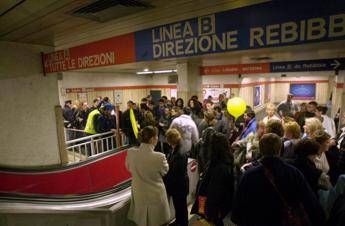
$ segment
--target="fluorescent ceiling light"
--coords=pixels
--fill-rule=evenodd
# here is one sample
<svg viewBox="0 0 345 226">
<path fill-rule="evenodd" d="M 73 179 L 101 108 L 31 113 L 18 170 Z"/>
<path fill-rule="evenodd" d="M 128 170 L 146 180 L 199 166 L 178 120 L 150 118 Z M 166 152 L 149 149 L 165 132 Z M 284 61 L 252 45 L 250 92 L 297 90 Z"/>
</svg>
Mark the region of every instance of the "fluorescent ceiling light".
<svg viewBox="0 0 345 226">
<path fill-rule="evenodd" d="M 144 71 L 137 72 L 135 73 L 139 75 L 150 74 L 157 74 L 172 73 L 176 73 L 177 71 L 176 69 L 172 70 L 162 70 L 152 71 L 148 71 L 148 69 L 144 69 Z"/>
<path fill-rule="evenodd" d="M 135 73 L 139 75 L 148 74 L 152 74 L 155 72 L 149 71 L 143 71 L 139 72 L 137 72 Z"/>
<path fill-rule="evenodd" d="M 146 68 L 142 71 L 147 72 L 150 70 L 147 68 Z"/>
<path fill-rule="evenodd" d="M 172 70 L 160 70 L 159 71 L 155 71 L 153 72 L 158 74 L 161 73 L 171 73 L 174 71 Z"/>
</svg>

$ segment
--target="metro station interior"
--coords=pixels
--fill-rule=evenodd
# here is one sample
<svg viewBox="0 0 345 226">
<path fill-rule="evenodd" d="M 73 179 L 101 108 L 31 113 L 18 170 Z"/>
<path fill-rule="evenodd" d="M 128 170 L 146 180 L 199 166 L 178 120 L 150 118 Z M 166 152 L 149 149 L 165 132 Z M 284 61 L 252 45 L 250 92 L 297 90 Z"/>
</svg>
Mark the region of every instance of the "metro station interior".
<svg viewBox="0 0 345 226">
<path fill-rule="evenodd" d="M 343 0 L 313 1 L 231 0 L 53 0 L 2 0 L 0 6 L 0 226 L 122 226 L 141 225 L 128 219 L 128 212 L 133 201 L 132 172 L 126 164 L 127 153 L 138 144 L 138 140 L 132 142 L 122 125 L 121 117 L 128 109 L 128 101 L 132 101 L 141 113 L 143 98 L 152 98 L 155 110 L 165 96 L 167 100 L 165 107 L 170 111 L 176 109 L 172 99 L 182 98 L 186 107 L 194 95 L 202 105 L 204 121 L 206 117 L 208 100 L 213 106 L 221 106 L 220 95 L 227 101 L 238 97 L 243 103 L 244 108 L 238 116 L 232 113 L 235 106 L 225 101 L 225 107 L 219 107 L 219 113 L 233 118 L 233 125 L 250 110 L 256 119 L 257 131 L 267 113 L 267 105 L 278 107 L 276 115 L 285 129 L 285 112 L 279 112 L 279 106 L 290 96 L 301 112 L 300 104 L 313 105 L 326 109 L 325 115 L 336 123 L 333 133 L 324 128 L 334 144 L 337 161 L 336 169 L 340 179 L 345 173 L 345 153 L 341 146 L 345 125 L 345 17 L 345 4 Z M 98 97 L 99 108 L 110 106 L 115 121 L 111 130 L 92 133 L 85 129 L 89 120 L 87 116 L 82 128 L 69 124 L 64 114 L 67 102 L 74 108 L 92 107 Z M 271 224 L 247 224 L 231 216 L 231 211 L 222 219 L 223 223 L 216 223 L 206 217 L 207 223 L 201 224 L 202 218 L 189 212 L 198 195 L 202 176 L 200 162 L 188 153 L 187 171 L 188 181 L 188 193 L 187 197 L 189 225 L 275 225 Z M 324 223 L 308 225 L 345 225 L 345 194 L 340 194 L 331 211 L 326 213 Z M 137 137 L 144 128 L 135 126 L 142 123 L 137 116 L 131 116 L 133 109 L 128 115 L 131 133 Z M 169 200 L 170 218 L 166 225 L 174 221 L 176 213 L 173 202 Z M 335 155 L 326 154 L 332 172 Z M 193 150 L 204 136 L 199 128 L 198 140 L 193 145 Z M 165 153 L 163 141 L 158 140 L 159 151 Z M 178 111 L 187 114 L 184 107 Z M 161 121 L 156 117 L 158 128 Z M 145 225 L 159 226 L 149 222 Z M 235 185 L 241 184 L 239 178 Z"/>
</svg>

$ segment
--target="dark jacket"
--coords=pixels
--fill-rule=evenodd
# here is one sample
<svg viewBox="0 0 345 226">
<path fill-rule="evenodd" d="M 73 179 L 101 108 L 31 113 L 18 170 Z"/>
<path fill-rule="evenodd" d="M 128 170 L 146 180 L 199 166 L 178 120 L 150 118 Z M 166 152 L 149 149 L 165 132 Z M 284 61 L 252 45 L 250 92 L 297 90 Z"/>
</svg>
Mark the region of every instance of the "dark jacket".
<svg viewBox="0 0 345 226">
<path fill-rule="evenodd" d="M 224 162 L 218 162 L 210 165 L 206 173 L 205 177 L 210 176 L 208 187 L 207 185 L 207 191 L 206 212 L 207 218 L 213 222 L 217 222 L 222 219 L 231 211 L 232 207 L 234 191 L 234 178 L 232 168 L 232 164 Z"/>
<path fill-rule="evenodd" d="M 121 120 L 122 129 L 126 136 L 130 136 L 133 137 L 134 135 L 133 129 L 132 126 L 130 119 L 130 110 L 127 109 L 122 115 Z M 138 122 L 140 122 L 139 116 L 139 112 L 137 110 L 133 109 L 134 114 L 137 121 Z"/>
<path fill-rule="evenodd" d="M 223 159 L 216 162 L 210 162 L 207 167 L 206 171 L 199 181 L 198 185 L 198 189 L 196 197 L 206 196 L 205 211 L 206 218 L 210 221 L 216 224 L 222 221 L 223 218 L 230 212 L 232 208 L 234 189 L 233 162 L 233 159 L 232 157 L 227 160 Z M 191 211 L 193 213 L 198 213 L 199 202 L 197 197 Z"/>
<path fill-rule="evenodd" d="M 108 117 L 102 114 L 95 120 L 95 128 L 97 133 L 104 133 L 116 128 L 116 125 L 115 118 L 111 116 L 112 117 Z"/>
<path fill-rule="evenodd" d="M 308 181 L 309 185 L 316 195 L 319 188 L 318 182 L 320 177 L 322 173 L 322 171 L 316 168 L 315 163 L 310 160 L 307 158 L 298 157 L 298 158 L 293 161 L 292 164 L 294 166 L 299 170 L 300 170 L 306 180 Z"/>
<path fill-rule="evenodd" d="M 265 175 L 264 166 L 269 169 L 274 179 L 275 184 L 288 203 L 293 208 L 299 204 L 303 205 L 305 210 L 308 215 L 310 220 L 314 226 L 321 226 L 325 225 L 325 215 L 315 195 L 299 170 L 276 157 L 271 158 L 264 158 L 259 165 L 246 171 L 240 181 L 234 204 L 232 215 L 232 221 L 240 226 L 257 225 L 264 226 L 278 226 L 282 225 L 282 213 L 285 208 L 280 196 Z"/>
<path fill-rule="evenodd" d="M 64 120 L 68 121 L 69 123 L 73 123 L 75 118 L 74 117 L 74 110 L 66 105 L 63 109 L 63 114 Z"/>
<path fill-rule="evenodd" d="M 177 146 L 176 146 L 174 151 L 170 152 L 167 159 L 168 161 L 169 166 L 169 170 L 167 174 L 164 178 L 164 183 L 165 181 L 166 188 L 168 195 L 172 196 L 176 195 L 187 196 L 189 192 L 189 180 L 187 172 L 187 168 L 188 158 L 184 151 L 181 152 L 180 148 L 181 146 L 179 145 Z"/>
</svg>

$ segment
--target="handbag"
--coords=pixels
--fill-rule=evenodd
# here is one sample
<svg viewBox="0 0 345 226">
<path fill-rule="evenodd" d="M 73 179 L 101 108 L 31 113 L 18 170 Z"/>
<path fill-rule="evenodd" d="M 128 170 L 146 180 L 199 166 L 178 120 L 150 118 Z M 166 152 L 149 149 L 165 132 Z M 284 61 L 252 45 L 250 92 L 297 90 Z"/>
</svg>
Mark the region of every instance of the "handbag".
<svg viewBox="0 0 345 226">
<path fill-rule="evenodd" d="M 206 218 L 206 211 L 207 193 L 207 189 L 209 182 L 210 178 L 208 171 L 208 166 L 207 166 L 204 173 L 200 178 L 197 185 L 195 202 L 194 203 L 191 210 L 191 214 L 196 214 L 204 218 Z"/>
<path fill-rule="evenodd" d="M 202 218 L 199 219 L 197 219 L 190 224 L 192 226 L 213 226 L 215 225 L 206 220 Z"/>
<path fill-rule="evenodd" d="M 283 195 L 278 189 L 275 183 L 274 184 L 274 179 L 272 174 L 269 169 L 262 165 L 264 168 L 266 178 L 267 178 L 272 186 L 279 196 L 281 201 L 282 201 L 284 207 L 282 211 L 282 226 L 311 226 L 311 223 L 309 218 L 301 202 L 298 202 L 298 205 L 293 207 L 290 205 L 288 203 Z"/>
</svg>

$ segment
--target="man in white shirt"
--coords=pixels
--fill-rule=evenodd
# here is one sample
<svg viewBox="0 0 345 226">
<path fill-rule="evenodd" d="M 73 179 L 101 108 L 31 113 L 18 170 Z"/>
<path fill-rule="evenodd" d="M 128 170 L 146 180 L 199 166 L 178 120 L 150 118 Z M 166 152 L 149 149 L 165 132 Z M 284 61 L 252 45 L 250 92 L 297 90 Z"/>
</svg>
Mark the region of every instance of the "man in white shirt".
<svg viewBox="0 0 345 226">
<path fill-rule="evenodd" d="M 326 131 L 331 137 L 331 138 L 335 138 L 336 136 L 336 130 L 335 123 L 333 119 L 326 115 L 328 108 L 325 106 L 318 106 L 315 113 L 318 118 L 322 121 L 322 125 L 323 127 Z"/>
<path fill-rule="evenodd" d="M 170 128 L 174 128 L 178 130 L 181 134 L 182 138 L 181 143 L 181 150 L 186 152 L 190 152 L 192 147 L 192 144 L 196 144 L 198 142 L 199 138 L 198 130 L 196 125 L 190 115 L 191 111 L 189 107 L 185 107 L 183 110 L 183 114 L 173 120 L 170 126 Z"/>
</svg>

